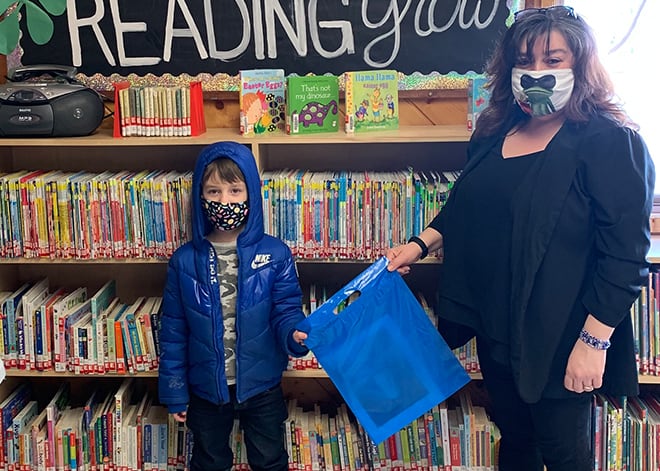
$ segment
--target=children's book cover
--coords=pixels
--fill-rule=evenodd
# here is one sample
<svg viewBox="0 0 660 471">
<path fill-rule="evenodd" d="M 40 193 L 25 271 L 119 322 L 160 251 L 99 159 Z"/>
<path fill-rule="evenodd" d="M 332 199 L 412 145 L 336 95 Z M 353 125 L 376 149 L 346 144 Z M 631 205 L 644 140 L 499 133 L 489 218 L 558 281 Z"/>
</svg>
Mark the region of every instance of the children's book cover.
<svg viewBox="0 0 660 471">
<path fill-rule="evenodd" d="M 468 86 L 467 90 L 468 100 L 468 106 L 467 125 L 468 131 L 474 131 L 480 113 L 485 109 L 488 104 L 489 98 L 489 92 L 484 86 L 487 82 L 486 77 L 476 77 L 468 80 Z"/>
<path fill-rule="evenodd" d="M 345 73 L 346 127 L 346 132 L 358 132 L 376 130 L 387 130 L 398 129 L 399 123 L 398 100 L 398 85 L 397 72 L 393 70 L 372 70 L 368 71 L 350 71 Z"/>
<path fill-rule="evenodd" d="M 322 75 L 318 76 L 287 76 L 286 99 L 286 130 L 288 134 L 302 134 L 324 132 L 336 132 L 339 128 L 339 90 L 337 77 L 330 75 Z"/>
<path fill-rule="evenodd" d="M 240 133 L 248 136 L 277 132 L 284 132 L 285 118 L 285 79 L 283 69 L 256 69 L 252 70 L 243 70 L 239 72 L 240 80 L 239 100 L 240 114 Z"/>
</svg>

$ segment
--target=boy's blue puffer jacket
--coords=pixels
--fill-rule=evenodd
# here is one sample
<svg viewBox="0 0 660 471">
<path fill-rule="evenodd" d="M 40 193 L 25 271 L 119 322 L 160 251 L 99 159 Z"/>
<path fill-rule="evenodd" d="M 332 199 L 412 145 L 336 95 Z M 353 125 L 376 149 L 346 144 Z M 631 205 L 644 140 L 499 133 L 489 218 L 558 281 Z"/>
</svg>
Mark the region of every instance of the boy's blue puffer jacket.
<svg viewBox="0 0 660 471">
<path fill-rule="evenodd" d="M 223 326 L 218 278 L 215 252 L 210 242 L 205 237 L 212 229 L 204 214 L 201 204 L 202 175 L 208 163 L 220 157 L 228 157 L 234 160 L 242 171 L 248 187 L 249 217 L 237 241 L 239 265 L 236 311 L 237 351 L 237 400 L 241 402 L 278 384 L 290 355 L 303 356 L 308 350 L 293 341 L 292 336 L 295 324 L 305 318 L 301 308 L 302 296 L 293 259 L 289 248 L 281 241 L 264 233 L 260 180 L 253 155 L 245 146 L 230 141 L 207 146 L 198 159 L 194 173 L 191 196 L 193 236 L 192 241 L 178 248 L 170 259 L 163 301 L 160 334 L 159 397 L 172 413 L 185 410 L 191 393 L 218 405 L 229 400 L 224 367 Z"/>
</svg>

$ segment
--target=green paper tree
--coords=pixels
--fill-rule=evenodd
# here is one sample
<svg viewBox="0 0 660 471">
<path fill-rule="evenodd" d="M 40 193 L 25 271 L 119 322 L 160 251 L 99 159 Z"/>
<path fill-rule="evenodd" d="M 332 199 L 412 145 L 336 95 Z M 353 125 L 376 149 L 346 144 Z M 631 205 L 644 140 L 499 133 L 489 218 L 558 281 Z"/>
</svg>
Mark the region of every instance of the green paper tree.
<svg viewBox="0 0 660 471">
<path fill-rule="evenodd" d="M 8 55 L 15 49 L 18 43 L 20 34 L 19 13 L 23 7 L 28 33 L 35 44 L 42 45 L 47 43 L 53 37 L 54 25 L 49 15 L 56 16 L 63 14 L 66 8 L 66 0 L 42 0 L 38 1 L 26 0 L 0 0 L 0 54 Z"/>
</svg>

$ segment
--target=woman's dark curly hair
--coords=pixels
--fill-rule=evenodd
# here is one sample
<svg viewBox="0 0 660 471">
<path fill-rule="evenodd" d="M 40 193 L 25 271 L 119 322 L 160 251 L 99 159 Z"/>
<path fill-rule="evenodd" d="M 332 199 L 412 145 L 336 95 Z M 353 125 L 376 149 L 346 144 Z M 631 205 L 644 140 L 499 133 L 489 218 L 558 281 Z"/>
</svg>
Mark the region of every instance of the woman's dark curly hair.
<svg viewBox="0 0 660 471">
<path fill-rule="evenodd" d="M 520 53 L 521 45 L 525 43 L 527 54 L 531 57 L 533 46 L 538 38 L 545 38 L 548 49 L 549 45 L 550 32 L 554 30 L 562 34 L 574 58 L 572 69 L 575 81 L 570 99 L 564 110 L 567 120 L 583 124 L 596 116 L 603 116 L 623 126 L 634 126 L 617 100 L 608 74 L 598 57 L 596 42 L 591 28 L 580 16 L 541 9 L 520 16 L 504 34 L 486 66 L 486 75 L 488 79 L 486 86 L 490 93 L 489 106 L 481 113 L 475 131 L 475 135 L 488 136 L 506 133 L 530 119 L 514 101 L 511 83 L 511 72 Z"/>
</svg>

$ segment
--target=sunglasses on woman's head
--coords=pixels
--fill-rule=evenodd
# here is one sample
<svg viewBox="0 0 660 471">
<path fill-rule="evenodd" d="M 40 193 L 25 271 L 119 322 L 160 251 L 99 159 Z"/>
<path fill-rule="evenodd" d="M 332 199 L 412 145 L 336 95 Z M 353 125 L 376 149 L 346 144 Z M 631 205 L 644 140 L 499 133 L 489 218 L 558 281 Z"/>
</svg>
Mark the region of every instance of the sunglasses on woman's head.
<svg viewBox="0 0 660 471">
<path fill-rule="evenodd" d="M 567 17 L 577 18 L 577 15 L 572 7 L 563 5 L 554 6 L 543 8 L 529 8 L 515 12 L 514 15 L 514 21 L 536 14 L 543 14 L 553 19 Z"/>
</svg>

